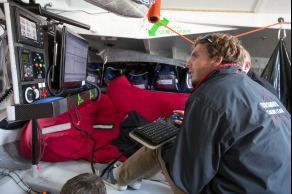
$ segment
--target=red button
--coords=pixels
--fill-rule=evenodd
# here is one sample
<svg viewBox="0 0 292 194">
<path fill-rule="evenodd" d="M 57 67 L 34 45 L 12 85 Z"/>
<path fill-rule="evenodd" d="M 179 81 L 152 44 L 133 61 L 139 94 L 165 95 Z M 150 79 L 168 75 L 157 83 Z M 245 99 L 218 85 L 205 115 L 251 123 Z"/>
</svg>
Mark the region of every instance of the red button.
<svg viewBox="0 0 292 194">
<path fill-rule="evenodd" d="M 43 96 L 44 98 L 48 97 L 48 91 L 49 90 L 45 89 L 43 91 Z"/>
</svg>

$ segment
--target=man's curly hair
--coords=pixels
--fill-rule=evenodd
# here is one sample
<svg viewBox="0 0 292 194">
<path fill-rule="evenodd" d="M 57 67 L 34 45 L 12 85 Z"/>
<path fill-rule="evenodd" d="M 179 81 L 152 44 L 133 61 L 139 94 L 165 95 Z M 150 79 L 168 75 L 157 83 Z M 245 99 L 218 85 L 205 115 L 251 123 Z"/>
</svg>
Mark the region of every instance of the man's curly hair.
<svg viewBox="0 0 292 194">
<path fill-rule="evenodd" d="M 245 54 L 244 53 L 244 49 L 239 40 L 233 36 L 229 35 L 230 34 L 217 33 L 213 33 L 205 36 L 200 36 L 194 41 L 194 45 L 193 48 L 199 44 L 206 44 L 206 47 L 209 54 L 211 58 L 218 56 L 222 56 L 223 58 L 222 64 L 233 63 L 237 64 L 241 66 L 244 62 L 244 58 Z"/>
</svg>

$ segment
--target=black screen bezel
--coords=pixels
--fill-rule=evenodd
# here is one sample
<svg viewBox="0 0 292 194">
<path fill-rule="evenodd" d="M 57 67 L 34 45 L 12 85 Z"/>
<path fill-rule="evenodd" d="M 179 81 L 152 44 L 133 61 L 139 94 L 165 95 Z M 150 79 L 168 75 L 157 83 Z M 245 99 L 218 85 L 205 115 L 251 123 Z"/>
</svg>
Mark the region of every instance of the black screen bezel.
<svg viewBox="0 0 292 194">
<path fill-rule="evenodd" d="M 57 29 L 55 36 L 55 44 L 57 43 L 58 44 L 56 56 L 56 65 L 54 68 L 54 72 L 53 87 L 64 91 L 69 90 L 81 88 L 84 83 L 86 80 L 86 73 L 84 74 L 84 78 L 83 80 L 75 81 L 65 82 L 65 77 L 66 53 L 66 34 L 69 33 L 74 36 L 79 38 L 88 43 L 86 40 L 79 35 L 74 32 L 64 25 L 61 30 Z M 85 65 L 85 70 L 87 67 L 87 65 Z M 87 54 L 88 52 L 88 47 L 87 49 Z M 89 48 L 89 43 L 88 46 Z"/>
<path fill-rule="evenodd" d="M 37 47 L 42 47 L 41 41 L 40 32 L 41 21 L 33 16 L 33 15 L 26 12 L 20 9 L 16 9 L 16 16 L 15 14 L 16 20 L 16 25 L 18 42 L 21 43 Z M 21 35 L 21 30 L 20 17 L 22 17 L 36 24 L 36 30 L 37 40 L 35 40 L 25 37 Z"/>
</svg>

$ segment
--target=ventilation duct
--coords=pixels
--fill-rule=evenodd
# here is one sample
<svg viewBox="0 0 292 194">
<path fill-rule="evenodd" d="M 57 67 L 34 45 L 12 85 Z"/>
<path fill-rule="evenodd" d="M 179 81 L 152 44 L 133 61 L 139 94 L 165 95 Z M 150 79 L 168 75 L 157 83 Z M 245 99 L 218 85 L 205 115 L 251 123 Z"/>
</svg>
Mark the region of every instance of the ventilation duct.
<svg viewBox="0 0 292 194">
<path fill-rule="evenodd" d="M 147 15 L 149 8 L 148 6 L 136 0 L 84 0 L 87 2 L 106 10 L 110 12 L 114 13 L 118 15 L 129 17 L 138 18 L 145 18 Z"/>
</svg>

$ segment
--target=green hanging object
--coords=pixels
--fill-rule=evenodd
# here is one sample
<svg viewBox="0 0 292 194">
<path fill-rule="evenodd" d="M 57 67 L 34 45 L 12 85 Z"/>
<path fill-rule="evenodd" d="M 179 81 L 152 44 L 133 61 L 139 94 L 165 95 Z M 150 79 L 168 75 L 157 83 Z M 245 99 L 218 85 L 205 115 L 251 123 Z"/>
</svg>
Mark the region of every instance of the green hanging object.
<svg viewBox="0 0 292 194">
<path fill-rule="evenodd" d="M 94 95 L 92 91 L 90 91 L 90 95 L 89 98 L 92 99 L 94 98 Z"/>
<path fill-rule="evenodd" d="M 78 95 L 78 105 L 82 104 L 84 101 L 80 95 L 79 93 Z"/>
</svg>

